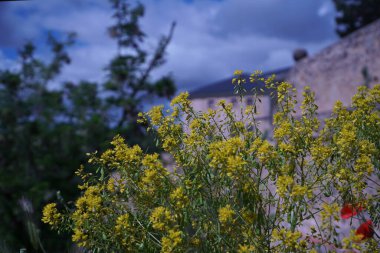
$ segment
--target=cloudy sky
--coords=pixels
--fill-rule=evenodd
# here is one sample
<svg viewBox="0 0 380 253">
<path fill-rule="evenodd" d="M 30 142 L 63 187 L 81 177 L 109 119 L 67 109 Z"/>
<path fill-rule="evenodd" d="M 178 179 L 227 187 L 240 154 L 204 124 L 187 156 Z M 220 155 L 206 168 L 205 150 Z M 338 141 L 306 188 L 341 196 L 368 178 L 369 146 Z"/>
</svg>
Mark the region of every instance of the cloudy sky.
<svg viewBox="0 0 380 253">
<path fill-rule="evenodd" d="M 236 68 L 249 72 L 258 69 L 267 71 L 289 66 L 293 64 L 292 51 L 297 48 L 306 48 L 311 55 L 337 40 L 334 30 L 334 19 L 335 11 L 331 0 L 140 0 L 146 7 L 146 15 L 141 21 L 142 28 L 148 36 L 146 40 L 146 47 L 153 49 L 162 34 L 167 34 L 172 21 L 176 20 L 177 24 L 172 41 L 167 50 L 167 63 L 153 74 L 153 78 L 168 73 L 172 74 L 180 90 L 189 90 L 230 76 Z M 59 33 L 73 31 L 78 34 L 77 42 L 69 51 L 73 63 L 64 69 L 61 79 L 76 81 L 82 79 L 100 81 L 104 79 L 104 68 L 116 51 L 115 43 L 107 36 L 106 29 L 112 24 L 110 4 L 105 0 L 32 0 L 16 2 L 0 2 L 0 69 L 17 66 L 17 49 L 26 41 L 34 41 L 39 48 L 38 55 L 44 58 L 49 57 L 45 42 L 47 31 Z"/>
</svg>

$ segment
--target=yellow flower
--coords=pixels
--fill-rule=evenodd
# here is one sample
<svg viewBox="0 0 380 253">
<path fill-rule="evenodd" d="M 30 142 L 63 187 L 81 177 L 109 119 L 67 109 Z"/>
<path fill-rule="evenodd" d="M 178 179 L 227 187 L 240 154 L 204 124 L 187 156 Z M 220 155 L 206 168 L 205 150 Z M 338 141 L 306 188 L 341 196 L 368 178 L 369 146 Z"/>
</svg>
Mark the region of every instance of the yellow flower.
<svg viewBox="0 0 380 253">
<path fill-rule="evenodd" d="M 356 235 L 355 230 L 351 230 L 349 236 L 342 239 L 343 247 L 343 249 L 352 249 L 361 250 L 360 244 L 356 243 L 359 242 L 360 242 L 362 238 L 362 235 Z"/>
<path fill-rule="evenodd" d="M 214 168 L 227 168 L 228 158 L 229 157 L 235 155 L 241 150 L 244 148 L 244 141 L 239 137 L 234 137 L 224 141 L 220 141 L 212 143 L 209 148 L 210 155 L 211 159 L 210 166 Z"/>
<path fill-rule="evenodd" d="M 56 207 L 56 203 L 50 203 L 45 206 L 43 210 L 43 215 L 42 222 L 46 223 L 54 227 L 58 225 L 62 220 L 62 216 L 58 211 Z"/>
<path fill-rule="evenodd" d="M 319 142 L 317 142 L 311 149 L 311 154 L 314 161 L 318 166 L 321 166 L 324 162 L 328 162 L 328 158 L 329 158 L 332 152 L 331 148 L 326 146 L 323 146 L 323 144 Z"/>
<path fill-rule="evenodd" d="M 161 165 L 159 159 L 159 155 L 156 153 L 152 154 L 149 154 L 145 155 L 142 161 L 142 165 L 147 167 L 148 168 L 152 169 L 157 167 Z"/>
<path fill-rule="evenodd" d="M 245 176 L 241 173 L 243 173 L 244 167 L 247 163 L 248 162 L 244 161 L 242 157 L 237 155 L 233 156 L 229 156 L 227 160 L 227 175 L 232 178 L 235 179 L 239 177 L 240 176 Z"/>
<path fill-rule="evenodd" d="M 102 201 L 100 194 L 101 189 L 97 186 L 89 186 L 86 190 L 83 196 L 79 198 L 76 202 L 76 206 L 79 211 L 83 212 L 90 211 L 88 212 L 93 212 L 95 213 L 100 208 Z"/>
<path fill-rule="evenodd" d="M 305 240 L 300 240 L 302 235 L 302 233 L 298 231 L 293 232 L 289 230 L 283 229 L 279 230 L 275 229 L 272 232 L 272 239 L 270 239 L 274 242 L 280 241 L 282 242 L 281 246 L 285 249 L 298 249 L 305 248 L 307 245 Z M 295 251 L 298 252 L 305 252 L 303 251 Z"/>
<path fill-rule="evenodd" d="M 263 141 L 261 145 L 257 150 L 258 159 L 264 164 L 271 160 L 275 159 L 277 155 L 272 145 L 266 140 L 264 141 Z"/>
<path fill-rule="evenodd" d="M 201 242 L 199 238 L 193 238 L 192 240 L 191 238 L 191 243 L 192 245 L 199 246 Z"/>
<path fill-rule="evenodd" d="M 186 108 L 190 105 L 190 101 L 188 100 L 189 94 L 188 92 L 181 92 L 177 97 L 173 98 L 170 104 L 173 108 L 176 105 L 181 105 L 185 108 Z"/>
<path fill-rule="evenodd" d="M 170 198 L 174 203 L 175 208 L 180 209 L 182 209 L 188 204 L 189 200 L 187 196 L 185 195 L 184 190 L 182 187 L 178 187 L 170 194 Z"/>
<path fill-rule="evenodd" d="M 127 230 L 130 226 L 129 221 L 129 214 L 127 213 L 118 217 L 116 221 L 115 229 L 117 233 L 120 233 Z"/>
<path fill-rule="evenodd" d="M 240 243 L 239 248 L 237 252 L 240 253 L 249 253 L 254 252 L 255 248 L 253 245 L 241 245 Z"/>
<path fill-rule="evenodd" d="M 340 206 L 336 203 L 329 204 L 327 203 L 323 203 L 321 207 L 322 207 L 321 213 L 322 220 L 326 220 L 331 218 L 332 216 L 337 222 L 340 218 L 339 217 Z"/>
<path fill-rule="evenodd" d="M 374 166 L 372 163 L 371 158 L 367 155 L 362 154 L 355 162 L 354 168 L 355 168 L 356 173 L 360 174 L 358 175 L 364 175 L 362 174 L 368 173 L 368 175 L 371 175 L 374 170 Z"/>
<path fill-rule="evenodd" d="M 160 123 L 163 117 L 163 111 L 162 113 L 163 106 L 154 106 L 148 113 L 149 117 L 150 116 L 152 123 L 152 124 L 157 125 Z"/>
<path fill-rule="evenodd" d="M 108 191 L 112 193 L 115 192 L 116 188 L 115 182 L 116 183 L 114 178 L 109 178 L 108 183 L 107 181 L 107 185 L 106 187 Z"/>
<path fill-rule="evenodd" d="M 219 221 L 223 224 L 228 223 L 226 222 L 231 222 L 233 219 L 233 217 L 235 213 L 234 209 L 233 211 L 231 207 L 229 204 L 224 207 L 220 208 L 218 212 L 219 214 Z"/>
<path fill-rule="evenodd" d="M 194 119 L 190 124 L 190 126 L 189 126 L 191 130 L 195 131 L 199 130 L 201 126 L 201 122 L 197 119 Z"/>
<path fill-rule="evenodd" d="M 307 186 L 295 185 L 294 185 L 291 193 L 291 197 L 302 197 L 306 195 L 310 198 L 312 197 L 312 191 L 308 189 L 308 187 Z"/>
<path fill-rule="evenodd" d="M 172 216 L 170 212 L 167 208 L 161 206 L 156 208 L 152 211 L 150 218 L 149 218 L 152 223 L 153 228 L 161 231 L 165 230 L 172 221 Z"/>
<path fill-rule="evenodd" d="M 73 230 L 74 234 L 72 236 L 72 241 L 77 243 L 79 245 L 77 246 L 85 247 L 87 244 L 88 235 L 84 233 L 81 229 L 77 228 L 76 228 Z"/>
<path fill-rule="evenodd" d="M 339 149 L 340 154 L 345 157 L 347 157 L 351 156 L 351 151 L 352 147 L 355 147 L 355 142 L 357 141 L 357 137 L 356 135 L 357 129 L 353 124 L 352 122 L 344 125 L 342 129 L 339 133 L 337 138 L 336 143 Z"/>
<path fill-rule="evenodd" d="M 162 247 L 161 252 L 163 253 L 167 253 L 172 252 L 181 244 L 182 240 L 182 232 L 174 229 L 170 229 L 168 235 L 163 237 L 162 240 Z"/>
<path fill-rule="evenodd" d="M 246 222 L 251 225 L 251 223 L 252 225 L 255 219 L 255 214 L 248 208 L 243 208 L 240 213 L 241 213 L 241 215 L 245 222 Z"/>
<path fill-rule="evenodd" d="M 276 184 L 277 188 L 276 190 L 280 197 L 284 198 L 286 194 L 287 192 L 288 194 L 288 190 L 293 184 L 293 178 L 287 175 L 282 175 L 284 176 L 279 176 Z"/>
<path fill-rule="evenodd" d="M 284 121 L 277 126 L 274 131 L 273 137 L 278 140 L 285 137 L 289 136 L 292 132 L 292 127 L 291 123 L 287 120 L 285 121 Z M 277 116 L 281 114 L 277 114 L 276 114 Z M 276 120 L 279 121 L 279 119 Z"/>
<path fill-rule="evenodd" d="M 243 71 L 241 70 L 235 70 L 233 74 L 236 75 L 242 75 Z"/>
<path fill-rule="evenodd" d="M 279 147 L 282 151 L 294 154 L 296 151 L 295 152 L 295 147 L 293 145 L 288 143 L 280 142 L 279 145 Z"/>
</svg>

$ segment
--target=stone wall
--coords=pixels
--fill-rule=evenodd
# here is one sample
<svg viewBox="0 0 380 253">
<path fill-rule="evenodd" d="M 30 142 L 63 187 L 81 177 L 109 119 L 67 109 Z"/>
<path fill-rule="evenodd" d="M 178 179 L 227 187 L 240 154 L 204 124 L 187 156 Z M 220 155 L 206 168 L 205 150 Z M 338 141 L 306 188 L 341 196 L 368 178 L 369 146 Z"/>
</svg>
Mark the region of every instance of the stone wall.
<svg viewBox="0 0 380 253">
<path fill-rule="evenodd" d="M 353 33 L 321 51 L 312 57 L 305 58 L 296 63 L 294 67 L 290 70 L 287 80 L 296 86 L 300 95 L 304 86 L 310 86 L 316 94 L 316 101 L 319 107 L 319 112 L 330 112 L 336 100 L 341 100 L 344 105 L 350 105 L 351 97 L 356 93 L 357 87 L 366 83 L 363 73 L 363 69 L 367 69 L 370 79 L 368 83 L 370 87 L 379 82 L 380 76 L 380 20 L 379 20 Z"/>
</svg>

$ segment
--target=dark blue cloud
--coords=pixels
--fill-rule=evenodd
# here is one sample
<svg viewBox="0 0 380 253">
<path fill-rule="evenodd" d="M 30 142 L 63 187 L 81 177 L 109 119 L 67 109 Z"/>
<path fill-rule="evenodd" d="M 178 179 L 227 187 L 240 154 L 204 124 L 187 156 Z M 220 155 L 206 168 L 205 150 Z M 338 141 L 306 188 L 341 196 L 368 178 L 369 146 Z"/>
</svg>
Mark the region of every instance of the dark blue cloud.
<svg viewBox="0 0 380 253">
<path fill-rule="evenodd" d="M 335 37 L 333 20 L 334 16 L 333 10 L 327 13 L 322 8 L 331 8 L 332 4 L 330 0 L 317 1 L 313 0 L 262 0 L 248 1 L 237 0 L 233 1 L 226 1 L 225 6 L 216 16 L 214 21 L 218 26 L 213 32 L 222 37 L 229 36 L 243 36 L 247 34 L 256 34 L 264 36 L 296 41 L 302 43 L 318 42 L 330 39 Z"/>
<path fill-rule="evenodd" d="M 243 69 L 249 71 L 257 69 L 268 70 L 292 65 L 292 51 L 301 46 L 312 52 L 316 52 L 336 39 L 333 20 L 334 12 L 330 0 L 191 0 L 176 1 L 172 0 L 140 0 L 146 7 L 146 14 L 141 23 L 147 35 L 146 48 L 152 50 L 162 34 L 167 33 L 173 20 L 178 21 L 172 42 L 169 46 L 167 63 L 161 69 L 154 73 L 154 78 L 164 74 L 172 73 L 181 89 L 188 89 L 229 76 L 236 69 Z M 49 53 L 44 43 L 47 31 L 54 31 L 59 34 L 71 31 L 78 32 L 78 44 L 69 50 L 72 60 L 72 65 L 66 68 L 62 75 L 63 79 L 76 80 L 80 79 L 101 80 L 104 75 L 103 68 L 116 52 L 115 43 L 107 37 L 106 28 L 112 24 L 110 4 L 107 0 L 39 0 L 14 3 L 0 4 L 0 57 L 12 58 L 11 48 L 17 48 L 27 40 L 36 41 L 44 56 Z"/>
<path fill-rule="evenodd" d="M 15 28 L 15 24 L 12 24 L 12 21 L 10 16 L 9 15 L 9 9 L 8 5 L 11 4 L 8 2 L 0 2 L 0 46 L 11 46 L 13 42 L 15 42 L 15 34 L 14 30 Z"/>
</svg>

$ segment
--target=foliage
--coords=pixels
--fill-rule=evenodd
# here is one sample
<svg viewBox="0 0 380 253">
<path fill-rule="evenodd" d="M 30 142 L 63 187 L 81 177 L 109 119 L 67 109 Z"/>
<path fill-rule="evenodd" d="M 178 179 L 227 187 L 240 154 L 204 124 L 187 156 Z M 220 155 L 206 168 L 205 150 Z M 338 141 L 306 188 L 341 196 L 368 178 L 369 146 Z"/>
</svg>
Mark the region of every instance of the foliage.
<svg viewBox="0 0 380 253">
<path fill-rule="evenodd" d="M 77 83 L 67 82 L 63 85 L 52 89 L 51 85 L 56 83 L 56 79 L 64 65 L 71 63 L 66 48 L 74 43 L 74 35 L 70 34 L 65 40 L 60 41 L 50 35 L 48 41 L 52 51 L 51 61 L 43 61 L 37 58 L 33 44 L 29 43 L 20 51 L 20 68 L 13 70 L 0 70 L 0 214 L 2 218 L 0 229 L 0 252 L 12 252 L 24 246 L 30 252 L 60 252 L 69 248 L 70 242 L 63 237 L 55 238 L 46 226 L 40 222 L 42 206 L 56 198 L 56 191 L 60 191 L 59 198 L 74 198 L 79 194 L 75 186 L 78 182 L 73 173 L 86 158 L 85 153 L 95 150 L 105 150 L 109 142 L 116 133 L 122 133 L 132 143 L 139 143 L 146 149 L 151 146 L 150 151 L 155 149 L 143 128 L 135 125 L 135 110 L 142 110 L 149 98 L 157 97 L 168 98 L 175 92 L 173 82 L 168 75 L 155 82 L 150 80 L 151 72 L 164 63 L 165 56 L 164 52 L 173 33 L 161 39 L 156 51 L 148 58 L 151 54 L 141 49 L 143 35 L 139 27 L 139 21 L 143 14 L 143 5 L 129 6 L 123 1 L 110 1 L 113 5 L 117 24 L 112 28 L 118 31 L 111 35 L 118 40 L 120 51 L 108 68 L 109 78 L 103 85 L 86 81 Z M 138 52 L 137 57 L 133 54 L 133 50 Z M 124 51 L 132 53 L 124 54 Z"/>
<path fill-rule="evenodd" d="M 2 217 L 2 224 L 0 228 L 1 240 L 12 246 L 39 249 L 41 245 L 38 229 L 39 211 L 47 199 L 51 198 L 58 189 L 73 197 L 72 185 L 76 183 L 72 175 L 73 168 L 77 167 L 84 151 L 89 148 L 86 144 L 79 145 L 87 135 L 77 135 L 77 125 L 59 121 L 58 118 L 66 114 L 63 101 L 65 91 L 49 90 L 47 86 L 59 73 L 63 65 L 70 61 L 65 49 L 72 41 L 74 37 L 70 36 L 65 42 L 59 42 L 50 37 L 50 43 L 53 53 L 52 61 L 48 63 L 42 62 L 34 57 L 35 47 L 29 43 L 20 51 L 21 61 L 21 68 L 16 71 L 5 70 L 0 72 L 0 168 L 0 213 Z"/>
<path fill-rule="evenodd" d="M 273 142 L 263 139 L 256 119 L 256 107 L 260 97 L 259 91 L 253 94 L 255 103 L 237 112 L 232 110 L 232 105 L 220 100 L 218 109 L 205 112 L 195 112 L 186 92 L 171 100 L 171 110 L 164 111 L 162 106 L 156 106 L 146 113 L 140 113 L 139 122 L 149 124 L 149 130 L 156 133 L 159 145 L 173 156 L 176 165 L 172 169 L 163 167 L 158 154 L 144 154 L 140 147 L 127 145 L 122 137 L 116 136 L 111 143 L 114 147 L 99 155 L 95 153 L 89 154 L 88 168 L 97 168 L 97 174 L 89 174 L 83 166 L 77 173 L 82 178 L 82 195 L 71 205 L 48 205 L 44 210 L 44 222 L 51 224 L 52 228 L 72 233 L 72 240 L 85 249 L 96 252 L 315 252 L 319 250 L 333 251 L 338 248 L 359 249 L 364 253 L 379 250 L 379 238 L 373 229 L 379 225 L 379 187 L 380 127 L 379 122 L 380 84 L 370 90 L 362 86 L 354 97 L 351 108 L 346 108 L 338 101 L 332 114 L 321 129 L 313 94 L 309 88 L 305 88 L 300 112 L 295 111 L 296 91 L 288 82 L 275 83 L 273 78 L 263 79 L 257 71 L 250 78 L 251 82 L 264 81 L 279 106 L 274 118 Z M 240 71 L 236 71 L 234 82 L 242 104 L 246 81 Z M 335 222 L 341 219 L 351 219 L 353 232 L 344 235 Z M 365 211 L 371 217 L 372 221 L 364 216 Z M 364 223 L 359 227 L 355 225 L 355 221 Z"/>
<path fill-rule="evenodd" d="M 149 59 L 147 52 L 141 47 L 146 35 L 139 29 L 138 19 L 144 15 L 144 8 L 141 4 L 137 4 L 134 8 L 130 8 L 128 1 L 122 0 L 111 0 L 115 12 L 113 16 L 115 20 L 115 25 L 109 28 L 109 33 L 111 37 L 117 41 L 118 48 L 118 52 L 117 56 L 113 58 L 107 68 L 108 78 L 104 85 L 105 90 L 108 95 L 107 101 L 110 107 L 113 112 L 118 111 L 120 115 L 114 115 L 116 127 L 124 127 L 127 123 L 129 128 L 133 128 L 134 132 L 142 130 L 134 125 L 137 113 L 143 109 L 144 102 L 156 96 L 170 98 L 175 92 L 175 86 L 170 76 L 165 76 L 154 82 L 149 81 L 150 72 L 165 63 L 165 50 L 171 39 L 175 25 L 173 22 L 168 36 L 163 36 L 160 40 L 158 45 Z"/>
<path fill-rule="evenodd" d="M 337 15 L 336 20 L 337 26 L 336 31 L 339 36 L 343 37 L 378 19 L 380 18 L 380 2 L 376 0 L 333 0 L 337 11 Z"/>
</svg>

